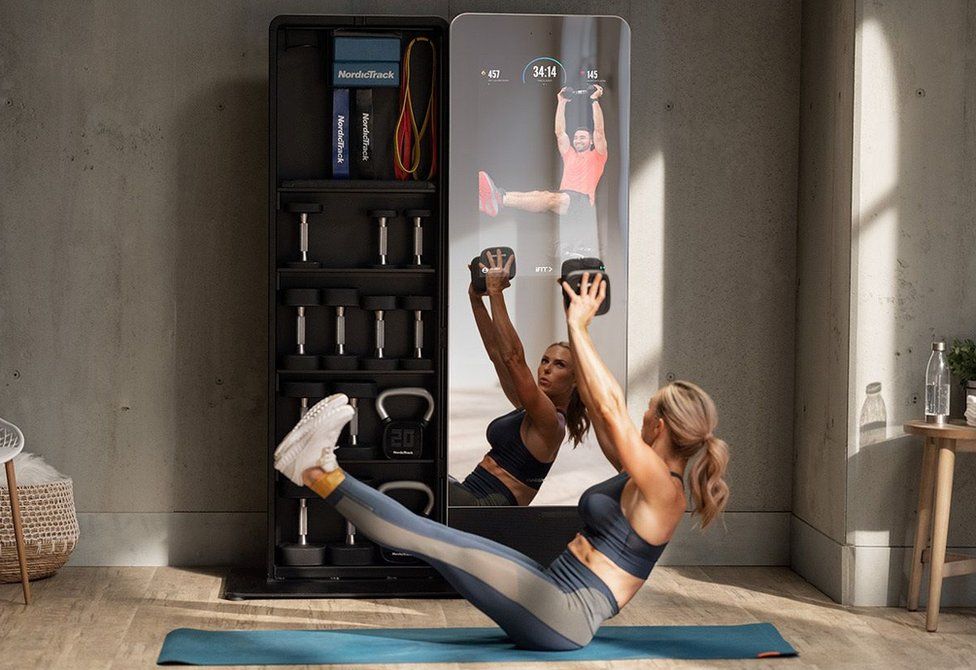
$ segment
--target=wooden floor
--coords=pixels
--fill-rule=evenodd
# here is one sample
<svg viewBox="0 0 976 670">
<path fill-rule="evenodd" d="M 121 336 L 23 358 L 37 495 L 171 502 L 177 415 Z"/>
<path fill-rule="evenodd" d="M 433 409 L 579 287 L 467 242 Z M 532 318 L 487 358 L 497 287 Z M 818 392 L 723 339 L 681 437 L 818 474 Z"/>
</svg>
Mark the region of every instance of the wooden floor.
<svg viewBox="0 0 976 670">
<path fill-rule="evenodd" d="M 165 633 L 177 627 L 225 629 L 482 626 L 492 623 L 463 600 L 271 600 L 232 602 L 220 599 L 222 571 L 172 568 L 65 568 L 56 576 L 33 584 L 34 603 L 24 607 L 19 584 L 0 585 L 0 668 L 112 668 L 127 669 L 153 667 Z M 891 608 L 845 608 L 837 605 L 786 568 L 658 568 L 646 588 L 608 625 L 731 624 L 771 621 L 800 653 L 800 658 L 757 661 L 634 661 L 534 664 L 532 668 L 747 668 L 976 668 L 976 609 L 944 610 L 938 634 L 924 632 L 924 614 Z M 477 670 L 516 668 L 519 664 L 403 665 L 399 667 Z M 357 668 L 367 666 L 327 666 Z"/>
</svg>

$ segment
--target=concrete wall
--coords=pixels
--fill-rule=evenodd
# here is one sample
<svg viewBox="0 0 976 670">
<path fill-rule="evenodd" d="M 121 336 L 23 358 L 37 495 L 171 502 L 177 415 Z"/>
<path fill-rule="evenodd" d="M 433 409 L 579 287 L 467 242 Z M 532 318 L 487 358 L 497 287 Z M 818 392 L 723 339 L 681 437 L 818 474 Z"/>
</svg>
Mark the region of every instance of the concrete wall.
<svg viewBox="0 0 976 670">
<path fill-rule="evenodd" d="M 923 413 L 925 367 L 933 339 L 972 337 L 976 316 L 976 229 L 973 225 L 976 145 L 976 127 L 971 111 L 976 100 L 976 73 L 972 56 L 976 47 L 976 1 L 959 0 L 932 4 L 849 2 L 834 10 L 805 4 L 804 26 L 799 256 L 801 260 L 798 329 L 803 334 L 802 315 L 816 313 L 825 297 L 804 291 L 803 259 L 810 258 L 817 272 L 843 279 L 844 272 L 814 235 L 825 220 L 817 196 L 824 170 L 808 169 L 818 157 L 833 150 L 810 130 L 835 125 L 834 138 L 843 137 L 840 163 L 853 165 L 849 181 L 837 180 L 836 188 L 848 199 L 849 208 L 828 217 L 833 239 L 849 240 L 848 293 L 836 296 L 836 281 L 828 282 L 830 301 L 849 308 L 849 331 L 822 329 L 809 343 L 798 337 L 797 459 L 792 562 L 797 570 L 836 599 L 855 605 L 901 604 L 906 598 L 909 553 L 913 542 L 921 453 L 919 440 L 904 436 L 901 425 Z M 973 503 L 976 461 L 963 457 L 957 461 L 949 544 L 962 549 L 976 545 L 976 507 Z M 971 576 L 947 582 L 943 604 L 976 603 L 976 578 Z M 831 406 L 827 429 L 805 422 L 802 412 L 812 404 Z M 872 417 L 866 407 L 866 386 L 880 382 L 885 412 Z M 834 104 L 828 102 L 826 84 L 839 68 L 845 81 Z M 832 51 L 836 60 L 825 63 L 808 56 L 808 39 Z M 848 347 L 848 361 L 838 368 L 825 347 L 836 348 Z M 815 379 L 818 365 L 829 389 L 807 379 L 806 368 Z M 845 20 L 820 22 L 827 12 L 842 12 Z M 847 89 L 854 92 L 853 114 L 848 115 Z M 854 44 L 853 62 L 844 50 Z M 817 99 L 827 106 L 808 108 Z"/>
<path fill-rule="evenodd" d="M 802 80 L 800 104 L 800 144 L 797 255 L 796 374 L 794 446 L 795 451 L 791 553 L 791 565 L 831 597 L 841 599 L 840 547 L 844 544 L 846 528 L 846 455 L 847 451 L 850 283 L 850 240 L 853 121 L 855 0 L 835 3 L 804 2 L 802 12 Z M 837 566 L 822 575 L 825 566 Z"/>
<path fill-rule="evenodd" d="M 794 275 L 799 80 L 799 1 L 673 2 L 365 2 L 195 3 L 103 2 L 91 4 L 3 2 L 0 26 L 0 296 L 0 409 L 27 434 L 28 448 L 73 477 L 83 536 L 72 564 L 263 564 L 265 481 L 266 244 L 267 26 L 282 13 L 418 13 L 451 17 L 462 11 L 520 11 L 617 14 L 630 21 L 633 33 L 632 163 L 629 381 L 634 417 L 667 374 L 698 380 L 715 395 L 723 418 L 719 433 L 733 445 L 729 526 L 701 534 L 684 525 L 679 562 L 786 564 L 788 557 L 792 427 Z"/>
</svg>

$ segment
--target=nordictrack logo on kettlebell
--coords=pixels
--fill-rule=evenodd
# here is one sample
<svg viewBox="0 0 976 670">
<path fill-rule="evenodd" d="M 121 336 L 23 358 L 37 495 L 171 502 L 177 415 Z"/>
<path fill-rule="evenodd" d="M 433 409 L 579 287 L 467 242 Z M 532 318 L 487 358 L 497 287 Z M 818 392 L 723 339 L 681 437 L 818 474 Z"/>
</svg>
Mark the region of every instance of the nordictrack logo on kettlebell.
<svg viewBox="0 0 976 670">
<path fill-rule="evenodd" d="M 402 387 L 389 389 L 380 393 L 375 402 L 376 410 L 383 427 L 382 447 L 385 456 L 390 459 L 421 459 L 423 452 L 423 431 L 429 422 L 434 410 L 434 401 L 432 396 L 426 389 L 418 387 Z M 387 399 L 399 396 L 413 396 L 421 398 L 427 402 L 427 410 L 422 419 L 392 419 L 385 406 Z"/>
</svg>

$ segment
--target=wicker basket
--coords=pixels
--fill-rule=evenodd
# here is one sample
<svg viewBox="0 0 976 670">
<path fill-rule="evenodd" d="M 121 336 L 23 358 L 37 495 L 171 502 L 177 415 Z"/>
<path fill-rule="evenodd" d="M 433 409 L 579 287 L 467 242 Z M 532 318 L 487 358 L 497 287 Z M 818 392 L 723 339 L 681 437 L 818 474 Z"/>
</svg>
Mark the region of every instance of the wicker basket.
<svg viewBox="0 0 976 670">
<path fill-rule="evenodd" d="M 29 579 L 34 580 L 51 576 L 66 563 L 79 538 L 79 528 L 74 505 L 71 479 L 64 479 L 52 483 L 29 485 L 18 485 L 17 489 L 26 551 Z M 8 489 L 0 486 L 0 583 L 20 582 L 21 578 Z"/>
</svg>

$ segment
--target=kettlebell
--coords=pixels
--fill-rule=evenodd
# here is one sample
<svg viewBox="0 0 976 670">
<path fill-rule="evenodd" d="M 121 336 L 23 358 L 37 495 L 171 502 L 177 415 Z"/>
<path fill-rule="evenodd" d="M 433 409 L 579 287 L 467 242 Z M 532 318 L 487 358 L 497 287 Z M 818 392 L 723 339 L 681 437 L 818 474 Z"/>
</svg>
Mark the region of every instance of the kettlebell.
<svg viewBox="0 0 976 670">
<path fill-rule="evenodd" d="M 431 488 L 423 482 L 406 480 L 384 482 L 377 488 L 380 492 L 385 493 L 391 490 L 414 490 L 424 492 L 427 497 L 427 503 L 421 514 L 427 518 L 434 506 L 434 494 Z M 423 562 L 408 553 L 397 549 L 381 547 L 381 557 L 389 563 L 400 564 L 415 564 Z"/>
<path fill-rule="evenodd" d="M 375 401 L 376 411 L 382 423 L 383 429 L 382 443 L 384 455 L 390 459 L 420 459 L 423 451 L 423 430 L 427 425 L 434 411 L 434 399 L 426 389 L 418 387 L 402 387 L 383 390 Z M 427 401 L 427 411 L 422 419 L 392 419 L 385 407 L 386 398 L 396 396 L 414 396 L 422 398 Z"/>
</svg>

